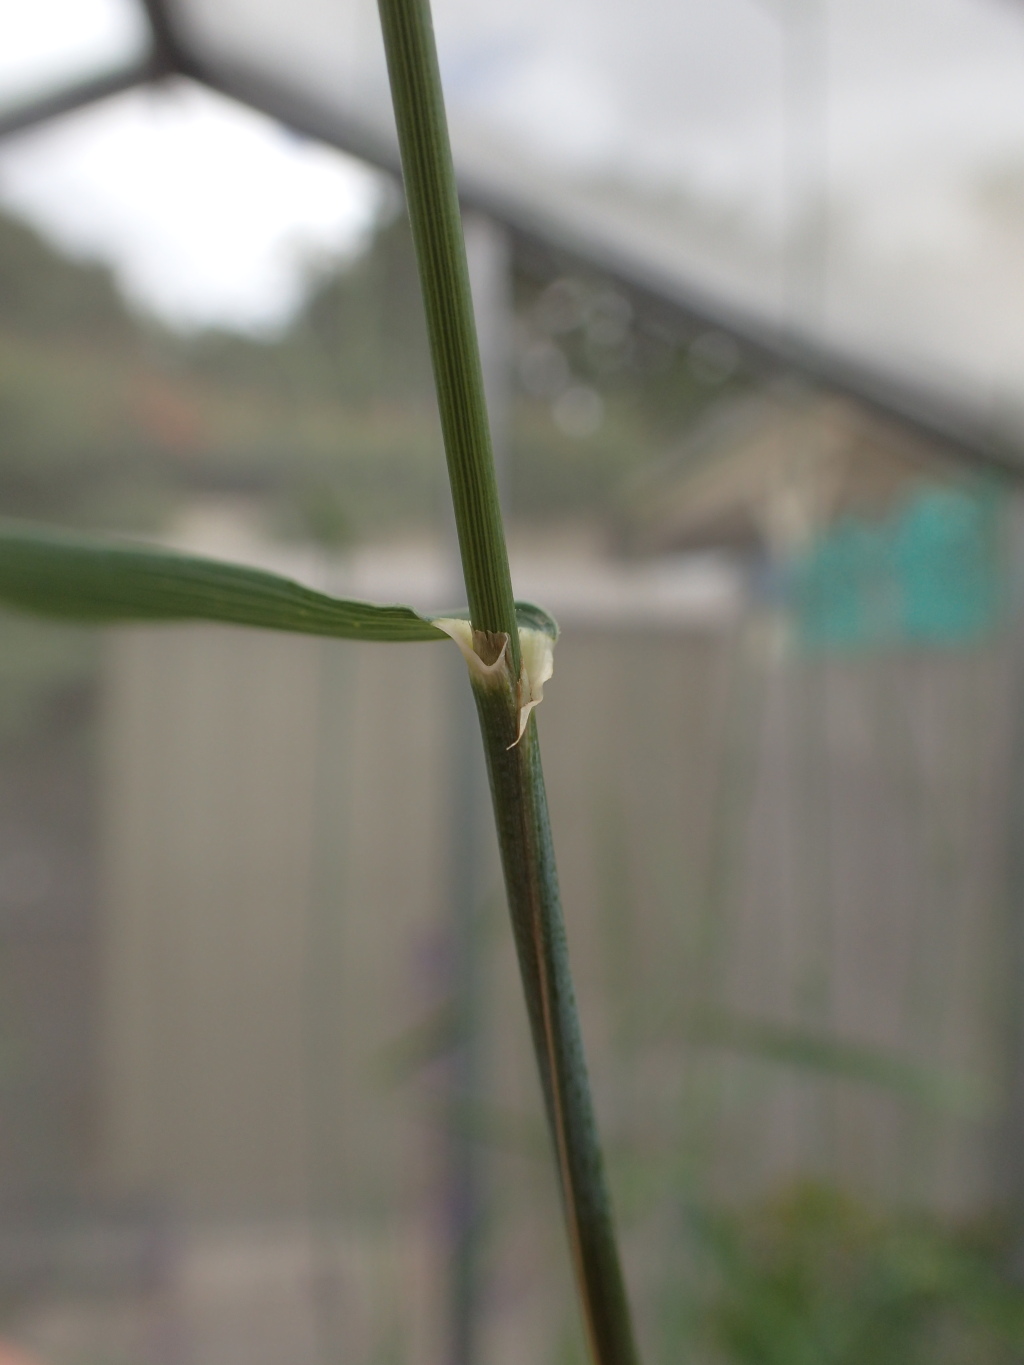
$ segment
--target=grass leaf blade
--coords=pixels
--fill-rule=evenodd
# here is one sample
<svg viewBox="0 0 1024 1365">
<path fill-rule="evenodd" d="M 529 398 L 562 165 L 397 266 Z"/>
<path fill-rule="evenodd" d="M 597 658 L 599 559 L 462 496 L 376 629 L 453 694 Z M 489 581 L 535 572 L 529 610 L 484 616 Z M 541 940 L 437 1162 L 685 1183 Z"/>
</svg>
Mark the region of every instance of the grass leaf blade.
<svg viewBox="0 0 1024 1365">
<path fill-rule="evenodd" d="M 447 639 L 446 635 L 408 606 L 381 606 L 336 598 L 267 571 L 155 547 L 83 536 L 18 523 L 0 522 L 0 601 L 30 612 L 82 622 L 173 621 L 199 620 L 253 626 L 319 636 L 376 641 L 412 642 Z"/>
</svg>

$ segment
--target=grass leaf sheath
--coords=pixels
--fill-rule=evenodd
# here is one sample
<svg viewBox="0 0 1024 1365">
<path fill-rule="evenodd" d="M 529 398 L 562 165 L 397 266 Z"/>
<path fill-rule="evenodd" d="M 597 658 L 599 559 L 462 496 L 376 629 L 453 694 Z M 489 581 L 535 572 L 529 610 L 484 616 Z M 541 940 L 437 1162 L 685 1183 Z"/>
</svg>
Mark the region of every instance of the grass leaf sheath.
<svg viewBox="0 0 1024 1365">
<path fill-rule="evenodd" d="M 520 666 L 519 640 L 496 484 L 460 217 L 428 0 L 378 0 L 399 138 L 407 201 L 421 278 L 460 548 L 477 650 L 488 665 L 497 657 L 496 637 L 508 636 L 507 669 L 471 672 L 486 755 L 508 901 L 542 1087 L 558 1165 L 571 1251 L 591 1354 L 595 1365 L 636 1365 L 637 1359 L 591 1100 L 568 959 L 535 721 L 531 717 L 521 742 L 516 745 Z"/>
</svg>

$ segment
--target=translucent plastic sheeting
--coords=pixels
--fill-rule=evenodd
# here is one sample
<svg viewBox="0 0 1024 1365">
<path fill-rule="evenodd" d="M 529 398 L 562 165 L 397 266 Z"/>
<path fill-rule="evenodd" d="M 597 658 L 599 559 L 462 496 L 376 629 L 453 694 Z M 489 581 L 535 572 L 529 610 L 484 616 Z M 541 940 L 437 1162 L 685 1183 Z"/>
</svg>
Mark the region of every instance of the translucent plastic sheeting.
<svg viewBox="0 0 1024 1365">
<path fill-rule="evenodd" d="M 28 4 L 7 0 L 0 10 L 0 112 L 52 95 L 67 86 L 129 65 L 143 56 L 148 46 L 148 31 L 141 7 L 132 0 L 32 0 Z"/>
<path fill-rule="evenodd" d="M 519 0 L 513 7 L 489 0 L 434 0 L 456 152 L 464 180 L 527 221 L 677 286 L 690 286 L 762 321 L 798 328 L 873 367 L 925 384 L 1002 425 L 1024 426 L 1024 254 L 1024 7 L 1007 0 Z M 374 0 L 171 0 L 184 39 L 203 61 L 275 84 L 386 137 L 392 129 Z"/>
</svg>

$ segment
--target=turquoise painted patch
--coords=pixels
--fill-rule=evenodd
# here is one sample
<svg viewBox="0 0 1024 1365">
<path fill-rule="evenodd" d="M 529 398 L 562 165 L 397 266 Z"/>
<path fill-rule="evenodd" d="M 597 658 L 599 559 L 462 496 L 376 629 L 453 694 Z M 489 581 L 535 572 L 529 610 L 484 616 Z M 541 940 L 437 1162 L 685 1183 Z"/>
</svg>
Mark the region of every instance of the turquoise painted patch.
<svg viewBox="0 0 1024 1365">
<path fill-rule="evenodd" d="M 791 568 L 790 597 L 801 641 L 811 649 L 862 650 L 901 642 L 953 646 L 974 643 L 998 624 L 1004 597 L 1005 571 L 1001 547 L 999 495 L 988 490 L 978 493 L 934 487 L 917 494 L 896 517 L 879 524 L 849 517 L 842 520 Z"/>
</svg>

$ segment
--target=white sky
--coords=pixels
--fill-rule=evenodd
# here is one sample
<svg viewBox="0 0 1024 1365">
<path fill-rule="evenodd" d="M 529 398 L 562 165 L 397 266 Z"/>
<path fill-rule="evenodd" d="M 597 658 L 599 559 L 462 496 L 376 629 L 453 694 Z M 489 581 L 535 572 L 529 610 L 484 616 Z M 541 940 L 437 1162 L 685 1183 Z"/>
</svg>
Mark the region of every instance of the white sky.
<svg viewBox="0 0 1024 1365">
<path fill-rule="evenodd" d="M 612 0 L 434 0 L 453 126 L 464 169 L 543 215 L 552 215 L 639 260 L 772 320 L 792 316 L 786 285 L 810 206 L 821 204 L 829 272 L 801 321 L 841 349 L 1024 419 L 1024 8 L 1020 0 Z M 258 329 L 279 325 L 298 301 L 304 255 L 351 250 L 371 219 L 381 190 L 373 173 L 323 148 L 300 143 L 264 119 L 183 84 L 171 93 L 138 92 L 0 148 L 0 197 L 65 244 L 111 261 L 133 297 L 182 324 L 225 323 Z M 190 0 L 184 7 L 201 50 L 279 77 L 324 102 L 386 117 L 386 88 L 374 0 Z M 0 0 L 0 107 L 27 88 L 123 61 L 139 48 L 137 0 Z M 800 151 L 783 97 L 807 43 L 793 15 L 823 19 L 816 61 L 827 85 L 804 109 L 805 124 L 823 129 L 822 151 Z"/>
<path fill-rule="evenodd" d="M 186 82 L 161 90 L 138 90 L 0 144 L 0 204 L 31 222 L 62 248 L 111 263 L 126 293 L 141 306 L 182 327 L 215 324 L 260 331 L 280 326 L 299 303 L 306 261 L 345 254 L 356 247 L 372 220 L 382 192 L 378 176 L 363 165 L 321 146 L 299 140 L 269 120 Z M 132 7 L 120 0 L 0 0 L 0 106 L 71 77 L 106 67 L 139 51 L 141 33 Z"/>
<path fill-rule="evenodd" d="M 147 37 L 141 8 L 131 0 L 32 0 L 28 4 L 13 0 L 0 0 L 0 108 L 44 88 L 63 83 L 68 79 L 137 57 L 144 49 Z"/>
</svg>

